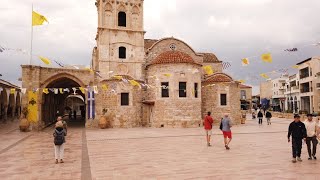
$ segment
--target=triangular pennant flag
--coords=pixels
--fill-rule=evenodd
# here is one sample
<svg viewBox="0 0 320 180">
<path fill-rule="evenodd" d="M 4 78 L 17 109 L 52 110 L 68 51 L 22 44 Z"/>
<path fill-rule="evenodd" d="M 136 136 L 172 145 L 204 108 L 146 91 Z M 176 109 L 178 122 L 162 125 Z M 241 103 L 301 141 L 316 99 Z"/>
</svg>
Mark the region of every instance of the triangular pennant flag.
<svg viewBox="0 0 320 180">
<path fill-rule="evenodd" d="M 44 94 L 49 94 L 49 90 L 46 88 L 44 88 L 43 91 Z"/>
<path fill-rule="evenodd" d="M 141 88 L 140 82 L 139 84 L 137 81 L 133 80 L 129 80 L 130 84 L 133 86 L 137 86 Z"/>
<path fill-rule="evenodd" d="M 122 80 L 122 76 L 113 76 L 113 78 L 120 80 Z"/>
<path fill-rule="evenodd" d="M 164 76 L 169 77 L 173 76 L 172 75 L 168 73 L 167 73 L 165 74 L 164 75 Z"/>
<path fill-rule="evenodd" d="M 65 66 L 62 64 L 62 63 L 55 60 L 54 61 L 58 66 L 63 67 Z"/>
<path fill-rule="evenodd" d="M 70 91 L 70 89 L 69 88 L 65 88 L 64 91 L 69 93 Z"/>
<path fill-rule="evenodd" d="M 43 25 L 44 21 L 48 22 L 48 20 L 42 15 L 34 11 L 32 13 L 32 26 L 34 26 Z"/>
<path fill-rule="evenodd" d="M 299 69 L 299 65 L 296 65 L 292 66 L 292 68 L 297 69 Z"/>
<path fill-rule="evenodd" d="M 79 89 L 84 95 L 85 93 L 85 88 L 81 87 L 79 87 Z"/>
<path fill-rule="evenodd" d="M 208 75 L 212 75 L 214 72 L 211 66 L 209 65 L 205 66 L 203 66 L 203 68 L 206 74 Z"/>
<path fill-rule="evenodd" d="M 270 78 L 269 77 L 267 74 L 263 73 L 259 75 L 261 76 L 261 77 L 266 79 Z"/>
<path fill-rule="evenodd" d="M 92 68 L 87 67 L 84 69 L 88 71 L 91 73 L 95 72 L 91 69 Z"/>
<path fill-rule="evenodd" d="M 243 60 L 242 58 L 242 66 L 248 66 L 250 63 L 248 58 L 244 58 Z"/>
<path fill-rule="evenodd" d="M 97 86 L 93 86 L 93 90 L 95 94 L 98 94 L 98 87 Z"/>
<path fill-rule="evenodd" d="M 33 88 L 33 92 L 36 93 L 34 92 L 38 92 L 39 88 Z"/>
<path fill-rule="evenodd" d="M 59 89 L 56 89 L 55 87 L 54 92 L 55 94 L 59 94 Z"/>
<path fill-rule="evenodd" d="M 26 88 L 22 88 L 21 91 L 23 94 L 26 94 L 26 90 L 28 90 Z"/>
<path fill-rule="evenodd" d="M 51 63 L 51 61 L 47 58 L 40 56 L 39 55 L 39 59 L 43 61 L 42 62 L 46 64 L 46 65 L 50 65 Z"/>
<path fill-rule="evenodd" d="M 59 88 L 59 90 L 60 94 L 64 94 L 64 89 L 63 88 Z"/>
<path fill-rule="evenodd" d="M 74 94 L 76 94 L 77 88 L 72 88 Z"/>
<path fill-rule="evenodd" d="M 102 86 L 102 90 L 105 91 L 109 90 L 108 89 L 108 85 L 103 84 Z"/>
<path fill-rule="evenodd" d="M 16 90 L 17 89 L 11 88 L 10 90 L 10 94 L 15 94 Z"/>
<path fill-rule="evenodd" d="M 273 59 L 272 61 L 272 57 L 271 53 L 265 53 L 267 54 L 262 54 L 261 58 L 263 62 L 272 63 Z"/>
</svg>

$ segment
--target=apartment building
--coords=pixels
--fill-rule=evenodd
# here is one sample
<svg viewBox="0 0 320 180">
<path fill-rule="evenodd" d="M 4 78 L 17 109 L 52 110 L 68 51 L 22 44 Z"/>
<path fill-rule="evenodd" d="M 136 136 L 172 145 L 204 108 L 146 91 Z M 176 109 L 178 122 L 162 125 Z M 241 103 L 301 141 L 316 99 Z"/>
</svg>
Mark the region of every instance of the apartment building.
<svg viewBox="0 0 320 180">
<path fill-rule="evenodd" d="M 284 94 L 285 94 L 285 110 L 288 112 L 294 113 L 298 113 L 300 109 L 300 95 L 299 80 L 300 77 L 298 73 L 288 77 L 286 81 L 286 86 Z"/>
<path fill-rule="evenodd" d="M 299 68 L 299 79 L 300 89 L 301 107 L 301 111 L 306 113 L 313 112 L 319 112 L 320 110 L 320 92 L 319 94 L 320 86 L 320 57 L 314 57 L 305 60 L 297 64 Z"/>
<path fill-rule="evenodd" d="M 272 84 L 272 95 L 271 106 L 273 110 L 273 111 L 277 111 L 282 112 L 285 108 L 285 98 L 286 82 L 288 78 L 288 76 L 287 75 L 283 75 L 279 78 L 277 78 L 273 80 L 271 80 Z"/>
</svg>

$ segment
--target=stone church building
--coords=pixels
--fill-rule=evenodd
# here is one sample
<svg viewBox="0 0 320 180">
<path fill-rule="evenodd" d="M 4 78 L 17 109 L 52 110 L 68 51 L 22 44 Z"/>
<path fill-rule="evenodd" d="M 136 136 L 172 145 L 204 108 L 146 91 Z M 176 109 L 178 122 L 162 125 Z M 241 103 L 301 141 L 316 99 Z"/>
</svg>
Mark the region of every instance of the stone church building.
<svg viewBox="0 0 320 180">
<path fill-rule="evenodd" d="M 202 125 L 201 121 L 207 111 L 211 111 L 215 120 L 220 120 L 225 113 L 229 113 L 233 121 L 237 124 L 241 122 L 239 83 L 223 72 L 222 63 L 213 53 L 206 53 L 198 52 L 185 42 L 172 37 L 159 39 L 144 39 L 145 34 L 143 20 L 143 0 L 97 0 L 96 4 L 98 12 L 98 26 L 96 38 L 97 46 L 93 49 L 92 66 L 94 73 L 82 69 L 62 68 L 50 68 L 26 65 L 22 65 L 23 77 L 22 75 L 23 88 L 31 89 L 35 87 L 44 88 L 64 88 L 97 86 L 99 91 L 95 95 L 96 119 L 86 119 L 86 127 L 97 127 L 99 118 L 108 109 L 109 128 L 156 127 L 198 127 Z M 71 96 L 81 96 L 83 100 L 83 105 L 79 105 L 82 109 L 86 109 L 88 95 L 79 90 L 75 92 L 67 92 L 60 94 L 38 92 L 39 122 L 38 126 L 42 127 L 53 122 L 57 111 L 64 112 L 67 105 L 67 99 Z M 207 76 L 202 67 L 208 65 L 212 67 L 214 74 Z M 132 86 L 127 80 L 141 83 L 141 86 Z M 23 103 L 27 104 L 27 97 L 23 97 Z M 107 85 L 108 90 L 102 90 L 102 87 Z"/>
</svg>

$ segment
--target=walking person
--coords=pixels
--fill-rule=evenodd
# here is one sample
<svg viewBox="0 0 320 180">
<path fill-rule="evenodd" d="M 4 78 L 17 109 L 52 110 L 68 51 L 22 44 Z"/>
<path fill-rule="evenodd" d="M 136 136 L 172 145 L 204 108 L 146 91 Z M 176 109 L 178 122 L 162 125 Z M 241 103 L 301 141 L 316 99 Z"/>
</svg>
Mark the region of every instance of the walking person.
<svg viewBox="0 0 320 180">
<path fill-rule="evenodd" d="M 291 162 L 296 163 L 297 160 L 301 162 L 302 161 L 301 156 L 302 143 L 302 139 L 304 139 L 305 142 L 307 137 L 305 125 L 300 121 L 300 117 L 297 113 L 295 116 L 294 114 L 294 121 L 290 123 L 288 130 L 288 142 L 292 141 L 292 154 L 293 158 Z M 290 138 L 292 135 L 292 140 L 290 140 Z"/>
<path fill-rule="evenodd" d="M 63 119 L 60 115 L 59 117 L 58 115 L 57 122 L 61 121 L 63 124 L 63 128 L 67 134 L 67 122 L 64 120 Z"/>
<path fill-rule="evenodd" d="M 307 146 L 308 153 L 309 157 L 308 160 L 312 160 L 312 157 L 315 161 L 317 159 L 316 156 L 316 151 L 318 142 L 317 137 L 317 129 L 318 127 L 316 122 L 314 121 L 313 120 L 313 116 L 312 114 L 308 114 L 307 116 L 307 120 L 305 121 L 304 122 L 306 128 L 307 134 L 306 142 Z M 312 144 L 312 152 L 311 149 L 311 142 Z"/>
<path fill-rule="evenodd" d="M 261 110 L 260 109 L 257 116 L 259 121 L 259 125 L 262 125 L 263 114 Z"/>
<path fill-rule="evenodd" d="M 272 115 L 270 111 L 268 110 L 267 109 L 266 116 L 266 117 L 268 125 L 271 125 L 271 121 Z"/>
<path fill-rule="evenodd" d="M 225 148 L 228 150 L 230 150 L 230 149 L 229 145 L 232 139 L 232 135 L 231 128 L 232 126 L 231 121 L 227 113 L 221 121 L 220 128 L 223 133 L 224 139 Z"/>
<path fill-rule="evenodd" d="M 60 163 L 64 163 L 63 159 L 64 157 L 64 149 L 65 137 L 67 134 L 63 127 L 63 125 L 62 121 L 58 121 L 55 126 L 56 127 L 54 132 L 53 134 L 54 140 L 55 158 L 56 161 L 55 162 L 57 165 L 59 162 L 60 159 Z"/>
<path fill-rule="evenodd" d="M 205 132 L 206 132 L 207 146 L 209 147 L 211 146 L 210 141 L 212 133 L 212 129 L 213 119 L 211 116 L 211 112 L 208 112 L 205 118 L 204 119 L 204 123 L 203 121 Z"/>
</svg>

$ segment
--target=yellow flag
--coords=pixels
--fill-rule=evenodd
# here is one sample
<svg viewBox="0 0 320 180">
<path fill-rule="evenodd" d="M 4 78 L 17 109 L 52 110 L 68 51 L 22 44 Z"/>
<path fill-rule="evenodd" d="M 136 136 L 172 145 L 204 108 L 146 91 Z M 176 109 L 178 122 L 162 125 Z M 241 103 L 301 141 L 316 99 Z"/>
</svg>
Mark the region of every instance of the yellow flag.
<svg viewBox="0 0 320 180">
<path fill-rule="evenodd" d="M 238 81 L 242 84 L 246 83 L 246 81 L 244 80 L 240 80 Z"/>
<path fill-rule="evenodd" d="M 32 13 L 32 26 L 34 26 L 43 25 L 44 21 L 48 22 L 48 20 L 42 15 L 34 11 Z"/>
<path fill-rule="evenodd" d="M 86 69 L 85 67 L 86 70 L 92 73 L 94 72 L 92 69 L 87 67 Z"/>
<path fill-rule="evenodd" d="M 63 88 L 59 88 L 59 90 L 60 94 L 64 94 L 64 89 Z"/>
<path fill-rule="evenodd" d="M 263 73 L 259 75 L 262 76 L 260 77 L 267 79 L 269 79 L 269 76 L 267 74 Z"/>
<path fill-rule="evenodd" d="M 15 94 L 16 90 L 17 89 L 12 88 L 11 90 L 10 88 L 10 94 Z"/>
<path fill-rule="evenodd" d="M 83 87 L 79 87 L 79 89 L 84 95 L 85 93 L 85 89 Z"/>
<path fill-rule="evenodd" d="M 44 94 L 49 94 L 49 90 L 46 88 L 44 88 L 43 91 Z"/>
<path fill-rule="evenodd" d="M 32 91 L 28 91 L 28 113 L 27 118 L 29 122 L 34 122 L 35 124 L 38 120 L 38 98 L 37 93 Z"/>
<path fill-rule="evenodd" d="M 108 85 L 104 85 L 106 84 L 102 85 L 102 89 L 105 91 L 109 90 L 108 89 Z"/>
<path fill-rule="evenodd" d="M 292 68 L 297 69 L 300 67 L 298 65 L 294 65 L 293 67 L 292 65 Z"/>
<path fill-rule="evenodd" d="M 122 80 L 122 76 L 112 76 L 115 78 L 119 80 Z"/>
<path fill-rule="evenodd" d="M 214 72 L 211 66 L 209 65 L 205 66 L 203 68 L 206 74 L 208 75 L 212 75 Z"/>
<path fill-rule="evenodd" d="M 272 63 L 273 59 L 272 61 L 272 57 L 271 53 L 265 53 L 267 54 L 263 54 L 261 57 L 261 58 L 263 62 Z"/>
<path fill-rule="evenodd" d="M 52 64 L 51 63 L 51 61 L 47 58 L 40 56 L 39 55 L 40 60 L 44 61 L 42 62 L 48 65 Z"/>
<path fill-rule="evenodd" d="M 243 60 L 242 58 L 242 66 L 248 66 L 250 63 L 248 58 L 244 58 Z"/>
<path fill-rule="evenodd" d="M 167 73 L 165 74 L 164 75 L 164 76 L 169 77 L 171 77 L 171 74 Z"/>
<path fill-rule="evenodd" d="M 136 86 L 141 87 L 140 83 L 136 82 L 138 81 L 133 80 L 129 80 L 129 81 L 132 86 Z"/>
</svg>

